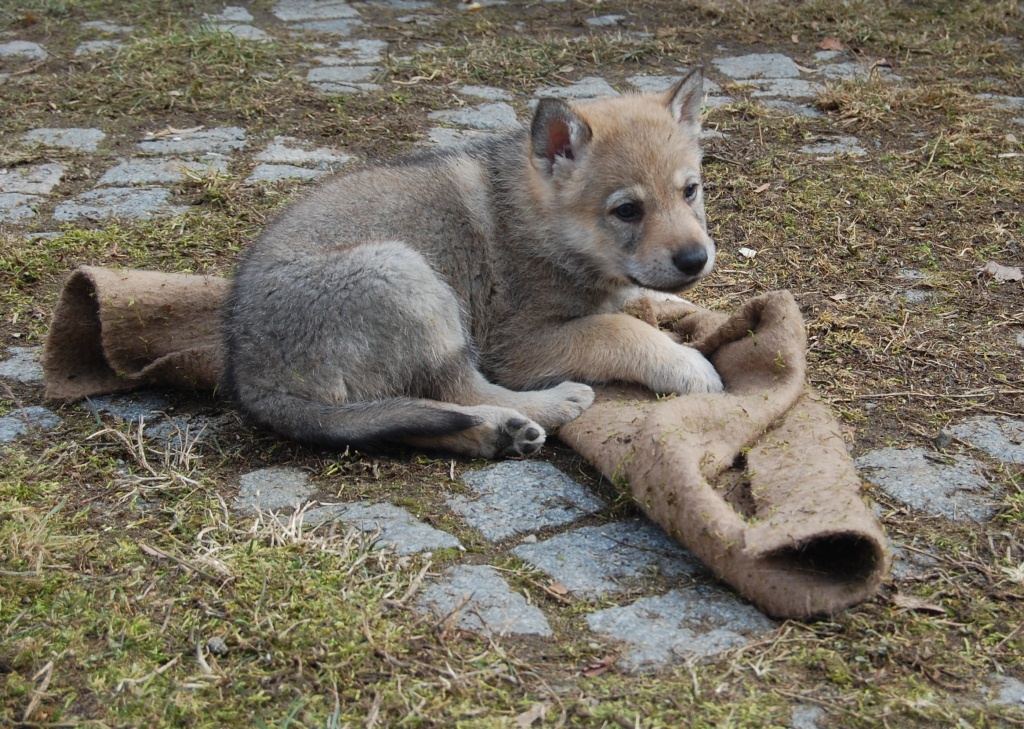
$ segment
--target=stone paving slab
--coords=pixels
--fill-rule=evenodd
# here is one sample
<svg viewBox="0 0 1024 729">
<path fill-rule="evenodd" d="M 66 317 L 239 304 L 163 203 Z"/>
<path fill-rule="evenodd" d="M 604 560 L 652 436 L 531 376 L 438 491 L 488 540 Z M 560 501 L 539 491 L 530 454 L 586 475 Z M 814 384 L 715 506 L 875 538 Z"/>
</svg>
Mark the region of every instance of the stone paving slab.
<svg viewBox="0 0 1024 729">
<path fill-rule="evenodd" d="M 187 211 L 189 207 L 176 205 L 170 203 L 171 191 L 165 188 L 155 187 L 146 188 L 118 187 L 109 187 L 86 192 L 59 204 L 54 211 L 53 218 L 59 221 L 73 221 L 81 219 L 100 220 L 111 218 L 144 219 L 158 216 L 180 214 Z"/>
<path fill-rule="evenodd" d="M 0 43 L 0 57 L 4 57 L 19 60 L 36 61 L 45 60 L 49 55 L 42 46 L 33 42 L 18 40 L 13 40 Z"/>
<path fill-rule="evenodd" d="M 141 416 L 145 422 L 163 419 L 170 408 L 168 402 L 162 397 L 152 392 L 141 391 L 128 395 L 109 395 L 87 398 L 81 402 L 84 407 L 94 413 L 103 413 L 111 415 L 125 422 L 137 422 Z"/>
<path fill-rule="evenodd" d="M 245 514 L 296 509 L 309 500 L 316 491 L 307 473 L 296 468 L 286 467 L 272 467 L 241 474 L 239 494 L 232 501 L 232 509 Z"/>
<path fill-rule="evenodd" d="M 478 130 L 455 129 L 444 127 L 437 127 L 428 131 L 427 138 L 423 143 L 424 145 L 442 147 L 454 147 L 463 145 L 474 140 L 492 136 L 493 132 L 486 132 Z"/>
<path fill-rule="evenodd" d="M 62 180 L 66 169 L 64 165 L 57 163 L 44 164 L 6 169 L 0 169 L 0 193 L 20 193 L 28 195 L 48 195 Z"/>
<path fill-rule="evenodd" d="M 0 378 L 17 381 L 27 384 L 32 384 L 42 382 L 43 372 L 39 359 L 41 352 L 41 347 L 22 347 L 8 346 L 7 350 L 8 358 L 0 362 Z"/>
<path fill-rule="evenodd" d="M 624 589 L 623 580 L 640 579 L 655 571 L 667 577 L 684 575 L 707 574 L 706 568 L 689 552 L 668 537 L 661 529 L 643 518 L 603 525 L 584 527 L 560 534 L 537 544 L 524 544 L 513 548 L 512 553 L 544 572 L 574 593 L 596 597 L 618 592 Z"/>
<path fill-rule="evenodd" d="M 131 26 L 126 26 L 114 24 L 103 20 L 93 20 L 80 23 L 83 29 L 96 31 L 101 33 L 118 34 L 125 34 L 130 33 L 135 29 Z"/>
<path fill-rule="evenodd" d="M 158 138 L 143 140 L 136 145 L 142 155 L 162 156 L 187 156 L 207 154 L 225 154 L 245 148 L 247 142 L 245 130 L 237 127 L 218 127 L 210 129 L 202 129 L 192 132 L 183 132 Z"/>
<path fill-rule="evenodd" d="M 256 155 L 256 161 L 272 164 L 278 164 L 314 166 L 319 169 L 337 169 L 351 160 L 351 156 L 333 148 L 321 147 L 310 150 L 306 149 L 306 145 L 295 137 L 277 136 L 263 151 Z"/>
<path fill-rule="evenodd" d="M 508 101 L 513 98 L 512 94 L 503 89 L 489 86 L 469 85 L 457 87 L 458 92 L 464 95 L 471 96 L 489 101 Z"/>
<path fill-rule="evenodd" d="M 491 102 L 454 110 L 446 110 L 431 112 L 428 116 L 432 120 L 483 131 L 501 131 L 516 130 L 521 127 L 514 108 L 505 102 Z"/>
<path fill-rule="evenodd" d="M 404 508 L 386 502 L 376 503 L 353 502 L 341 504 L 330 504 L 310 509 L 305 513 L 305 523 L 316 526 L 335 519 L 362 532 L 379 533 L 379 541 L 402 555 L 421 553 L 446 548 L 464 549 L 456 537 L 442 530 L 432 527 L 418 519 Z"/>
<path fill-rule="evenodd" d="M 343 53 L 344 57 L 334 56 L 318 56 L 313 59 L 322 65 L 375 65 L 382 59 L 388 47 L 388 42 L 382 40 L 364 39 L 356 39 L 349 41 L 341 41 L 334 44 L 331 49 L 338 53 Z"/>
<path fill-rule="evenodd" d="M 956 521 L 986 521 L 994 515 L 999 496 L 996 489 L 983 479 L 974 460 L 956 454 L 948 459 L 921 448 L 899 449 L 890 447 L 872 451 L 854 460 L 866 479 L 877 485 L 888 495 L 926 514 L 943 517 Z"/>
<path fill-rule="evenodd" d="M 51 430 L 62 424 L 63 420 L 52 411 L 42 406 L 30 406 L 17 409 L 0 418 L 0 442 L 11 442 L 16 438 L 27 433 L 31 430 Z"/>
<path fill-rule="evenodd" d="M 99 129 L 93 128 L 38 128 L 25 133 L 22 138 L 22 145 L 37 145 L 87 152 L 93 152 L 97 150 L 100 142 L 106 137 L 106 133 Z"/>
<path fill-rule="evenodd" d="M 227 159 L 217 158 L 206 160 L 193 160 L 154 158 L 134 159 L 123 159 L 114 167 L 108 170 L 102 176 L 96 184 L 118 186 L 145 185 L 175 183 L 185 180 L 188 174 L 206 176 L 215 173 L 225 174 L 228 168 Z"/>
<path fill-rule="evenodd" d="M 570 100 L 579 99 L 588 99 L 615 96 L 620 94 L 606 80 L 600 77 L 589 76 L 564 87 L 541 87 L 533 95 L 538 98 L 553 98 Z"/>
<path fill-rule="evenodd" d="M 978 416 L 967 420 L 951 428 L 951 434 L 1004 463 L 1019 465 L 1024 464 L 1024 420 L 1015 419 L 1005 416 Z"/>
<path fill-rule="evenodd" d="M 113 40 L 99 39 L 101 40 L 91 40 L 80 43 L 76 48 L 74 52 L 75 57 L 81 56 L 105 53 L 115 51 L 123 47 L 123 43 L 119 41 Z"/>
<path fill-rule="evenodd" d="M 632 672 L 649 671 L 690 659 L 713 655 L 745 645 L 749 639 L 773 630 L 774 623 L 754 608 L 741 602 L 731 594 L 718 588 L 703 585 L 683 590 L 673 590 L 661 596 L 640 599 L 628 606 L 605 609 L 588 615 L 586 621 L 592 631 L 604 637 L 622 641 L 628 646 L 616 665 Z"/>
<path fill-rule="evenodd" d="M 36 215 L 36 206 L 45 201 L 40 196 L 18 193 L 0 193 L 0 222 L 12 222 L 23 221 Z"/>
<path fill-rule="evenodd" d="M 329 170 L 312 169 L 284 164 L 260 164 L 255 167 L 250 175 L 243 182 L 247 185 L 253 185 L 263 182 L 271 183 L 286 180 L 302 180 L 309 181 L 330 174 Z"/>
<path fill-rule="evenodd" d="M 309 69 L 306 79 L 315 89 L 325 94 L 350 94 L 381 89 L 381 87 L 371 80 L 382 70 L 377 66 L 352 66 L 330 65 Z"/>
<path fill-rule="evenodd" d="M 859 141 L 856 137 L 840 136 L 831 139 L 823 140 L 801 147 L 800 152 L 805 154 L 823 156 L 847 155 L 854 156 L 866 156 L 866 150 L 860 146 Z"/>
<path fill-rule="evenodd" d="M 540 461 L 505 461 L 489 468 L 466 472 L 462 478 L 472 493 L 471 497 L 459 494 L 447 496 L 449 507 L 463 518 L 468 525 L 480 531 L 488 541 L 495 542 L 520 534 L 532 533 L 540 529 L 568 524 L 588 514 L 596 513 L 604 508 L 604 502 L 551 464 Z"/>
<path fill-rule="evenodd" d="M 802 75 L 799 66 L 790 58 L 784 54 L 774 53 L 756 53 L 737 56 L 717 58 L 712 60 L 712 64 L 723 74 L 735 80 L 798 78 Z"/>
<path fill-rule="evenodd" d="M 514 592 L 492 567 L 481 565 L 458 565 L 445 571 L 438 582 L 427 586 L 422 592 L 417 606 L 420 611 L 433 613 L 439 620 L 449 621 L 461 629 L 482 633 L 489 636 L 520 635 L 552 636 L 552 631 L 546 618 L 536 606 L 530 605 L 522 595 Z"/>
<path fill-rule="evenodd" d="M 288 22 L 351 18 L 358 18 L 358 11 L 350 6 L 345 0 L 280 0 L 270 12 L 282 21 Z"/>
</svg>

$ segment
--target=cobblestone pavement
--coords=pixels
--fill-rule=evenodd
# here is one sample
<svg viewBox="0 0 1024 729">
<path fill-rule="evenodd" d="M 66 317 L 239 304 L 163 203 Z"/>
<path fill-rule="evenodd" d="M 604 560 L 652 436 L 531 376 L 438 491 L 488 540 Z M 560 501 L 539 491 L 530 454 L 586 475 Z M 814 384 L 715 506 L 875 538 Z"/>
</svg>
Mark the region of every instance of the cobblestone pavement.
<svg viewBox="0 0 1024 729">
<path fill-rule="evenodd" d="M 599 496 L 550 464 L 537 460 L 500 463 L 460 473 L 461 487 L 447 499 L 451 511 L 492 546 L 490 561 L 512 555 L 542 572 L 570 598 L 616 605 L 579 617 L 577 627 L 622 652 L 620 665 L 632 671 L 649 671 L 742 645 L 778 627 L 726 588 L 712 582 L 698 561 L 649 523 L 632 519 L 580 524 L 580 520 L 610 509 Z M 71 223 L 170 216 L 187 212 L 173 191 L 188 174 L 234 174 L 252 187 L 286 180 L 311 181 L 354 163 L 347 150 L 289 136 L 257 137 L 242 127 L 184 128 L 139 142 L 121 158 L 96 157 L 91 186 L 68 196 L 62 191 L 71 167 L 66 151 L 85 158 L 110 146 L 112 132 L 98 119 L 95 128 L 49 127 L 26 131 L 14 144 L 61 153 L 52 160 L 0 171 L 0 221 L 42 235 L 38 222 Z M 261 25 L 247 7 L 229 5 L 206 17 L 209 23 L 240 38 L 261 42 L 282 35 L 317 34 L 308 59 L 296 72 L 310 88 L 328 95 L 356 96 L 379 89 L 379 73 L 389 45 L 366 32 L 369 4 L 338 0 L 282 0 L 271 7 L 274 23 Z M 417 519 L 405 508 L 383 501 L 332 502 L 320 496 L 301 470 L 279 467 L 238 474 L 233 509 L 241 520 L 256 511 L 285 513 L 305 505 L 308 525 L 334 520 L 377 534 L 380 543 L 407 554 L 464 548 L 456 536 Z M 984 468 L 970 455 L 938 460 L 921 448 L 882 448 L 861 455 L 856 462 L 865 479 L 913 511 L 945 520 L 990 520 L 1001 495 Z M 817 116 L 811 100 L 826 80 L 858 77 L 873 72 L 848 54 L 822 50 L 808 67 L 781 53 L 755 53 L 723 47 L 707 66 L 707 104 L 712 107 L 732 101 L 721 89 L 735 81 L 750 85 L 754 102 L 796 115 Z M 493 635 L 524 634 L 550 637 L 554 632 L 542 608 L 528 603 L 492 565 L 456 562 L 426 586 L 417 608 L 467 630 Z M 432 112 L 424 146 L 443 146 L 516 127 L 521 116 L 515 105 L 545 96 L 574 99 L 667 88 L 678 75 L 633 75 L 623 87 L 598 76 L 515 91 L 469 84 L 455 89 L 459 104 Z M 42 403 L 38 347 L 9 346 L 0 355 L 0 379 L 33 392 L 31 402 L 0 417 L 0 441 L 11 442 L 34 430 L 59 430 L 63 418 Z M 1024 464 L 1024 420 L 1009 416 L 982 416 L 956 420 L 947 433 L 1003 464 Z M 142 393 L 92 400 L 90 409 L 125 421 L 144 417 L 151 435 L 169 418 L 159 394 Z M 82 26 L 85 39 L 74 53 L 84 56 L 117 52 L 133 30 L 96 18 Z M 872 156 L 872 143 L 837 133 L 804 145 L 800 152 L 819 161 L 837 155 Z M 930 567 L 927 544 L 907 551 L 897 537 L 894 580 L 911 580 Z M 0 56 L 26 66 L 47 57 L 47 46 L 13 37 L 0 38 Z M 393 0 L 391 5 L 408 10 L 401 22 L 429 24 L 431 1 Z M 993 687 L 992 701 L 1020 702 L 1024 690 L 1010 678 Z M 792 726 L 815 727 L 821 710 L 801 705 L 794 712 Z M 655 575 L 662 579 L 663 591 L 636 599 L 631 588 Z M 586 21 L 593 28 L 621 32 L 623 15 L 604 15 Z M 993 101 L 1024 112 L 1024 98 L 995 96 Z M 214 433 L 223 422 L 206 417 L 192 423 Z M 906 271 L 909 295 L 924 274 Z M 899 76 L 877 68 L 884 82 L 898 82 Z M 190 421 L 187 412 L 171 419 L 180 427 Z"/>
</svg>

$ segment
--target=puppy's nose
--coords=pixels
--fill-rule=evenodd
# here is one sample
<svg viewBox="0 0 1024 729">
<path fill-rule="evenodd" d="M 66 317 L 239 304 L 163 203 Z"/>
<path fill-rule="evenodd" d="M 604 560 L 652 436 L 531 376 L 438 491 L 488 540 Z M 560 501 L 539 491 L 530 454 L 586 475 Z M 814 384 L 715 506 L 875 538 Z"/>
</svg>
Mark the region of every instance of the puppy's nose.
<svg viewBox="0 0 1024 729">
<path fill-rule="evenodd" d="M 672 259 L 674 264 L 679 271 L 689 276 L 696 276 L 702 271 L 708 260 L 708 255 L 706 249 L 702 246 L 689 246 L 676 252 Z"/>
</svg>

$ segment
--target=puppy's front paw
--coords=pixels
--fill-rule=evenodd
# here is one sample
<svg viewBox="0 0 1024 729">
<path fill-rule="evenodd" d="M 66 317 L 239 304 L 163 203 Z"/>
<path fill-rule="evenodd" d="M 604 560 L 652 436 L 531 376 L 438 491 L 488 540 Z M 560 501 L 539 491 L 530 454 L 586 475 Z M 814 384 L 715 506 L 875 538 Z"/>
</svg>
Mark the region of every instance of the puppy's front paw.
<svg viewBox="0 0 1024 729">
<path fill-rule="evenodd" d="M 687 347 L 685 348 L 693 352 L 692 367 L 695 374 L 692 380 L 693 384 L 689 392 L 694 393 L 716 393 L 724 391 L 724 386 L 720 376 L 710 361 L 697 350 Z"/>
<path fill-rule="evenodd" d="M 671 363 L 669 370 L 654 381 L 652 389 L 660 393 L 703 394 L 722 392 L 724 388 L 720 377 L 711 363 L 696 349 L 683 345 L 677 345 L 676 354 Z"/>
</svg>

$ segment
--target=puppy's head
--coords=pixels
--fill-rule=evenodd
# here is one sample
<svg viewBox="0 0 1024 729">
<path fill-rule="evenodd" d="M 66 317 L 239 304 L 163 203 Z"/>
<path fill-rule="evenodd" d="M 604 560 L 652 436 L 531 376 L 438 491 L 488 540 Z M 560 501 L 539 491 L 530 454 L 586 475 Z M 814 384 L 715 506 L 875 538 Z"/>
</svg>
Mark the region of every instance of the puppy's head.
<svg viewBox="0 0 1024 729">
<path fill-rule="evenodd" d="M 675 293 L 691 286 L 713 269 L 716 245 L 707 234 L 700 167 L 701 153 L 698 142 L 703 85 L 702 72 L 697 68 L 663 94 L 634 94 L 571 106 L 559 100 L 543 99 L 538 106 L 530 130 L 532 161 L 547 216 L 559 241 L 596 264 L 611 284 L 632 284 Z"/>
</svg>

